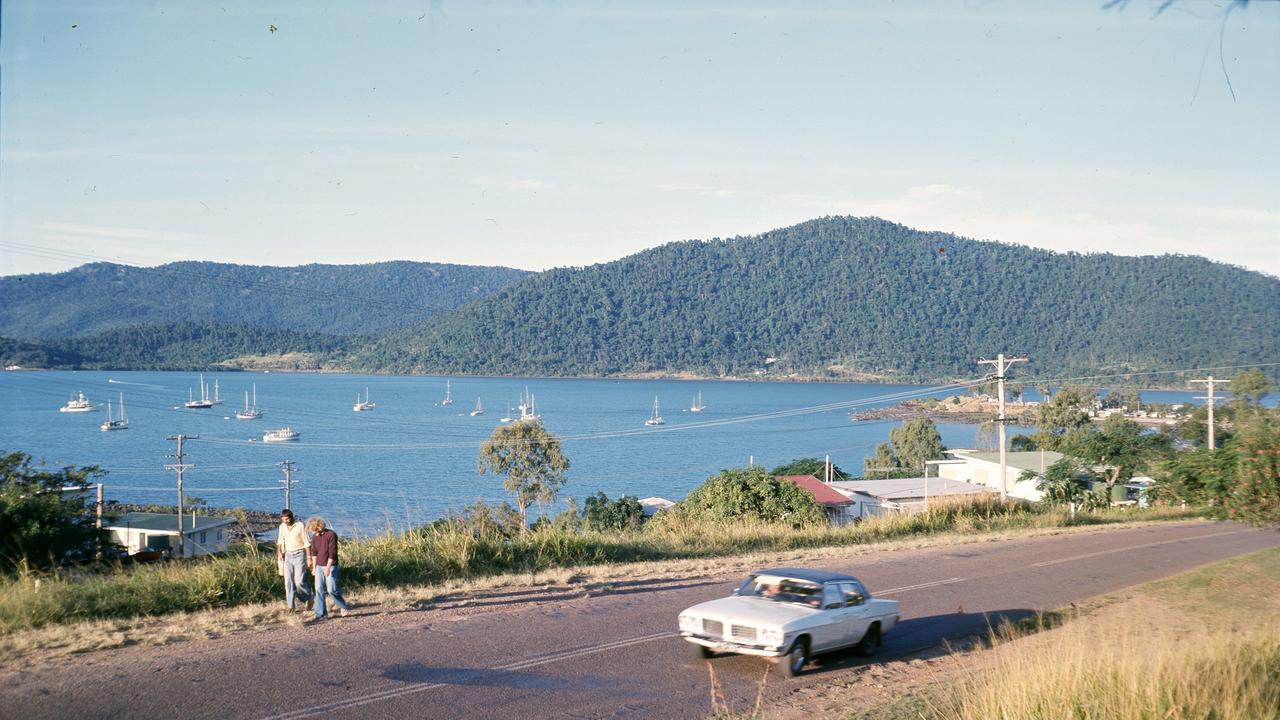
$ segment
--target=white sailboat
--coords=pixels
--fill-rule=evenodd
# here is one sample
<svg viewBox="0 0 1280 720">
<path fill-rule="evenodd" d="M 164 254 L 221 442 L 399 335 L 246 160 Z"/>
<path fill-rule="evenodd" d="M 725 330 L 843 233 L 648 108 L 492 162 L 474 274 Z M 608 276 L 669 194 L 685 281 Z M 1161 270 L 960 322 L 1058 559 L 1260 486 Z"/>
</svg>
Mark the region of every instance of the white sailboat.
<svg viewBox="0 0 1280 720">
<path fill-rule="evenodd" d="M 119 397 L 119 418 L 113 418 L 113 414 L 110 400 L 108 400 L 107 407 L 107 420 L 100 425 L 101 431 L 107 431 L 128 429 L 128 422 L 125 416 L 125 410 L 122 392 Z"/>
<path fill-rule="evenodd" d="M 700 390 L 688 411 L 696 413 L 702 412 L 705 408 L 702 398 L 702 393 Z"/>
<path fill-rule="evenodd" d="M 663 425 L 664 421 L 660 415 L 658 398 L 656 395 L 655 398 L 652 417 L 644 421 L 645 426 L 654 426 Z"/>
<path fill-rule="evenodd" d="M 537 413 L 536 408 L 536 401 L 534 396 L 526 387 L 521 397 L 521 401 L 517 407 L 520 412 L 518 421 L 535 420 L 541 419 Z"/>
<path fill-rule="evenodd" d="M 504 417 L 500 418 L 500 422 L 505 423 L 509 423 L 513 421 L 510 403 L 509 405 L 508 412 Z"/>
<path fill-rule="evenodd" d="M 470 412 L 470 416 L 479 416 L 485 414 L 481 402 L 481 400 L 478 396 L 476 406 L 474 410 Z"/>
<path fill-rule="evenodd" d="M 194 397 L 193 389 L 189 388 L 189 400 L 184 403 L 184 407 L 191 409 L 206 409 L 211 408 L 216 404 L 214 400 L 210 398 L 208 388 L 205 384 L 202 373 L 200 373 L 200 382 L 201 394 L 198 399 Z"/>
<path fill-rule="evenodd" d="M 245 392 L 245 406 L 243 410 L 237 411 L 235 415 L 237 419 L 244 420 L 260 419 L 264 414 L 256 408 L 256 383 L 253 384 L 253 399 L 252 406 L 250 406 L 249 393 Z"/>
<path fill-rule="evenodd" d="M 445 406 L 452 405 L 453 401 L 451 397 L 451 381 L 447 380 L 446 383 L 446 392 L 445 397 L 441 404 Z"/>
<path fill-rule="evenodd" d="M 82 390 L 75 396 L 71 397 L 66 405 L 62 406 L 59 410 L 61 412 L 72 413 L 87 412 L 93 409 L 92 403 L 88 401 Z"/>
<path fill-rule="evenodd" d="M 369 391 L 367 386 L 363 402 L 360 398 L 359 394 L 357 394 L 356 402 L 353 406 L 353 412 L 362 412 L 371 410 L 375 408 L 377 405 L 369 401 Z"/>
</svg>

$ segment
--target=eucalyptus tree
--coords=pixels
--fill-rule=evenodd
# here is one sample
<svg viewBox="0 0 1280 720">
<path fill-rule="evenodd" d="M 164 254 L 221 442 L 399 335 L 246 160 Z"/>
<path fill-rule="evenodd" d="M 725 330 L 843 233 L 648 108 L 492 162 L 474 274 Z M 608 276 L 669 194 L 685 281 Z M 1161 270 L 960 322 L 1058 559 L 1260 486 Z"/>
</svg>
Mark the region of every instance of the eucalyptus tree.
<svg viewBox="0 0 1280 720">
<path fill-rule="evenodd" d="M 560 440 L 542 426 L 540 420 L 529 419 L 498 427 L 482 445 L 477 458 L 477 472 L 482 475 L 491 472 L 496 475 L 505 475 L 504 488 L 512 495 L 521 518 L 522 535 L 528 526 L 528 508 L 535 503 L 545 505 L 554 502 L 565 479 L 565 474 L 569 467 L 569 460 L 563 453 Z"/>
</svg>

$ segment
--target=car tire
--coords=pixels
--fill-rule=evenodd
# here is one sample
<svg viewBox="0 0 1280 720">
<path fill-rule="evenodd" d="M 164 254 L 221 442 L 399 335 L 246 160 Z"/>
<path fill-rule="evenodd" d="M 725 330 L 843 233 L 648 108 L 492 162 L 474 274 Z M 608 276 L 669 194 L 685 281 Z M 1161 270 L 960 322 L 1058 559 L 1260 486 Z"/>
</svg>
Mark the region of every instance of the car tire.
<svg viewBox="0 0 1280 720">
<path fill-rule="evenodd" d="M 879 623 L 873 623 L 868 629 L 863 637 L 855 647 L 855 653 L 860 656 L 869 657 L 875 654 L 881 643 L 881 633 Z"/>
<path fill-rule="evenodd" d="M 714 657 L 715 653 L 711 648 L 694 643 L 692 647 L 696 648 L 697 657 L 704 659 L 709 659 Z"/>
<path fill-rule="evenodd" d="M 787 677 L 794 677 L 800 674 L 809 660 L 809 645 L 807 639 L 801 638 L 794 643 L 789 653 L 781 658 L 779 665 L 782 674 Z"/>
</svg>

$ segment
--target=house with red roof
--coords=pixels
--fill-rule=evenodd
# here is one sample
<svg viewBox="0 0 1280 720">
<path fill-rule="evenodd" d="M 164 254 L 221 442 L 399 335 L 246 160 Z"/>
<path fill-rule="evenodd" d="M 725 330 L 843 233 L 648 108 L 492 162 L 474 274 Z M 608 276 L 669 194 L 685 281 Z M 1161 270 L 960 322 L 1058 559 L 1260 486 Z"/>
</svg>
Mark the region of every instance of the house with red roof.
<svg viewBox="0 0 1280 720">
<path fill-rule="evenodd" d="M 812 495 L 817 503 L 822 507 L 829 523 L 833 525 L 843 525 L 854 520 L 855 501 L 835 490 L 812 475 L 792 475 L 790 476 L 777 476 L 778 481 L 786 481 L 794 483 Z"/>
</svg>

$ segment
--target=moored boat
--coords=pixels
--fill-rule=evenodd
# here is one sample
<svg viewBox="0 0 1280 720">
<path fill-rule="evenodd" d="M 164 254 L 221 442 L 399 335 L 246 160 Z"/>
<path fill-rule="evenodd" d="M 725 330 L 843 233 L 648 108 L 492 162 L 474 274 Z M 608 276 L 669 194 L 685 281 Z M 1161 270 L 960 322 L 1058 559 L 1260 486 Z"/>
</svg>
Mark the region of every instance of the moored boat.
<svg viewBox="0 0 1280 720">
<path fill-rule="evenodd" d="M 263 442 L 284 442 L 297 441 L 300 437 L 300 433 L 286 426 L 278 429 L 269 431 L 263 434 Z"/>
<path fill-rule="evenodd" d="M 70 413 L 87 412 L 93 409 L 92 403 L 88 401 L 82 390 L 77 395 L 69 399 L 68 403 L 60 408 L 59 411 Z"/>
</svg>

